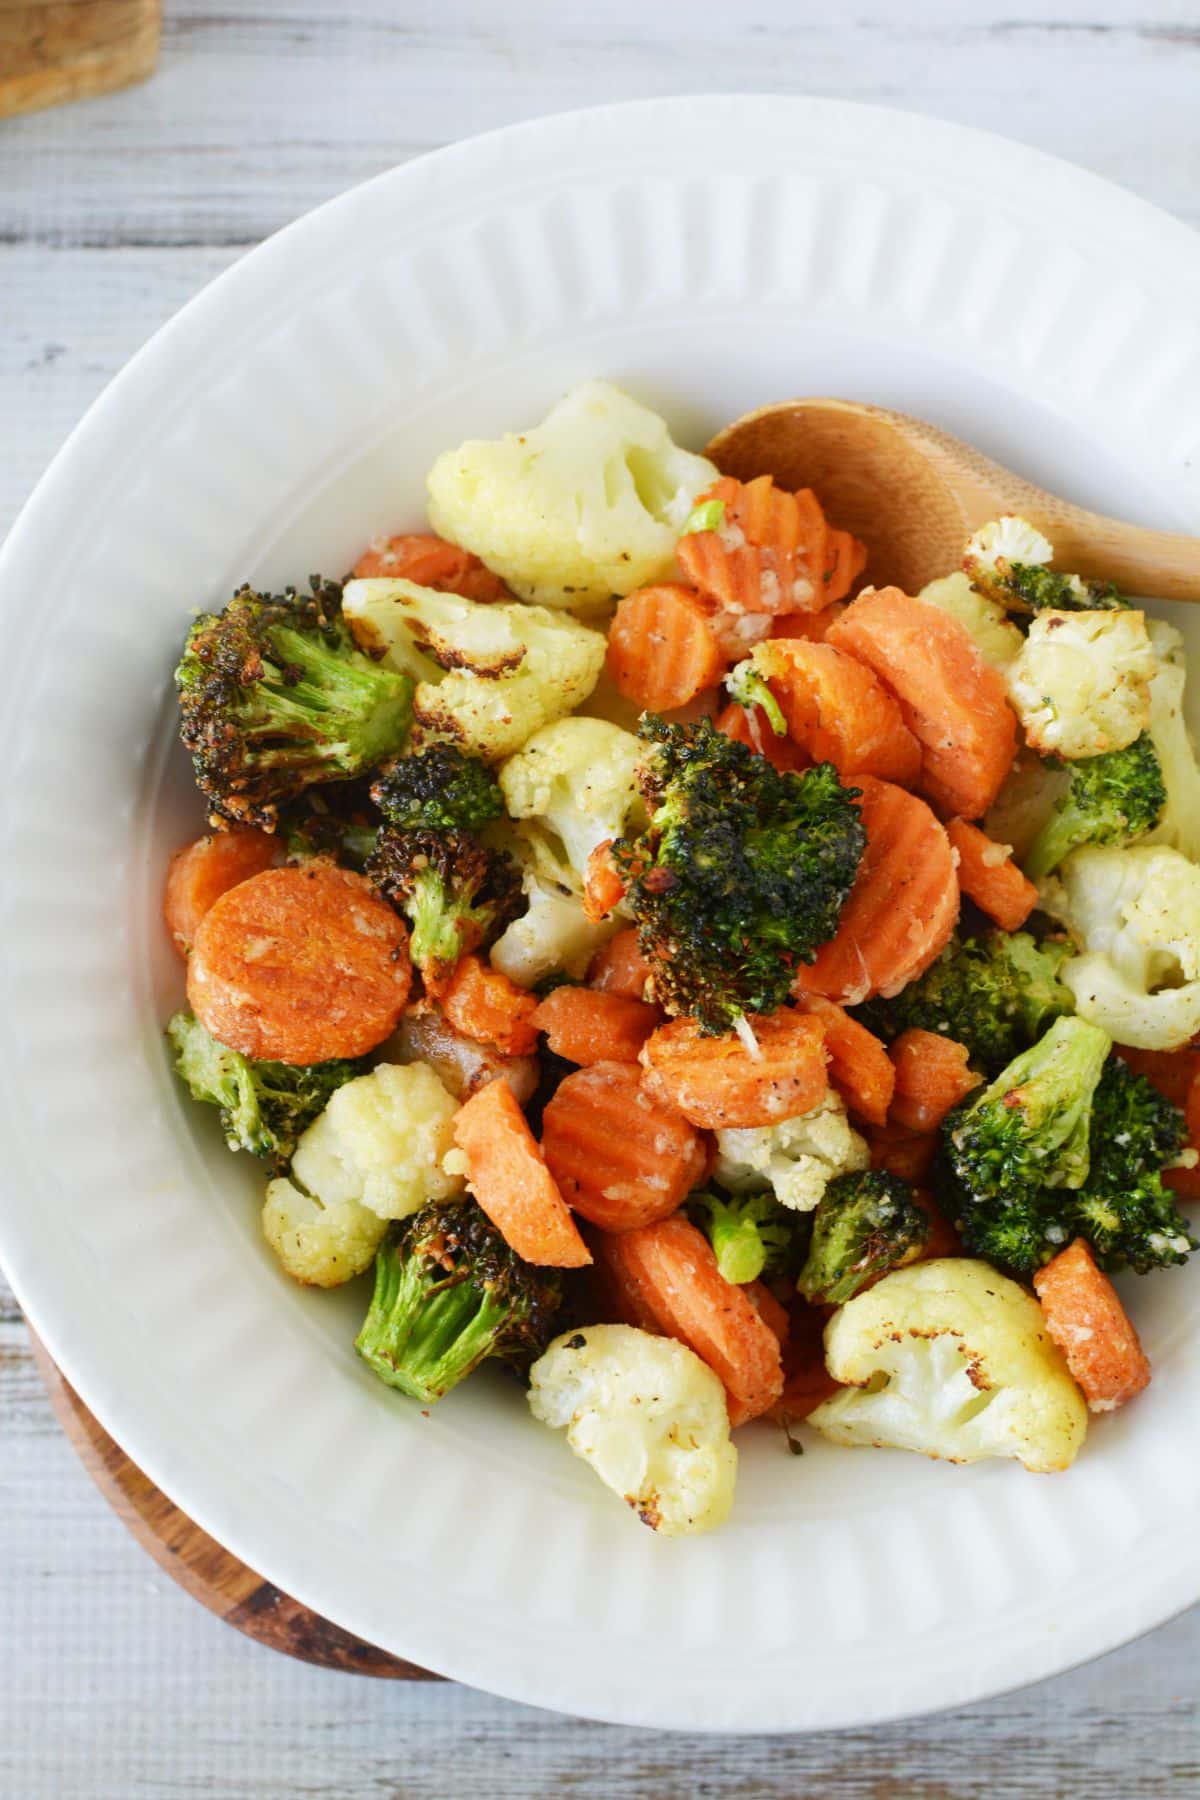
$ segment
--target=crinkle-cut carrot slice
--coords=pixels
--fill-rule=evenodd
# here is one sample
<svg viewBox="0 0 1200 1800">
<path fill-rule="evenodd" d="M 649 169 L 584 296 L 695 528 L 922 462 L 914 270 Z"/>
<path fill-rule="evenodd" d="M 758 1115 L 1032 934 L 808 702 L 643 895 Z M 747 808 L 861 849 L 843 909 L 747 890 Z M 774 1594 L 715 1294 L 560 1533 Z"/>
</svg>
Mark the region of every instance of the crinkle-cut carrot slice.
<svg viewBox="0 0 1200 1800">
<path fill-rule="evenodd" d="M 537 1266 L 584 1267 L 592 1260 L 508 1083 L 501 1076 L 472 1096 L 459 1110 L 454 1119 L 454 1138 L 467 1160 L 467 1183 L 477 1202 L 519 1257 Z"/>
<path fill-rule="evenodd" d="M 760 1279 L 742 1285 L 744 1291 L 760 1316 L 776 1338 L 782 1349 L 787 1343 L 790 1325 L 788 1310 Z"/>
<path fill-rule="evenodd" d="M 951 1037 L 911 1027 L 891 1044 L 889 1054 L 895 1070 L 895 1089 L 888 1120 L 903 1129 L 918 1132 L 935 1131 L 953 1107 L 979 1084 L 982 1078 L 969 1068 L 969 1050 Z"/>
<path fill-rule="evenodd" d="M 982 815 L 992 803 L 1015 757 L 1017 740 L 1015 715 L 1008 703 L 1003 675 L 983 660 L 965 625 L 944 611 L 889 587 L 860 594 L 829 632 L 827 641 L 867 664 L 900 701 L 904 719 L 923 747 L 921 787 L 942 814 L 973 819 Z"/>
<path fill-rule="evenodd" d="M 951 819 L 946 827 L 951 846 L 958 856 L 957 872 L 961 891 L 1004 930 L 1010 932 L 1018 930 L 1038 904 L 1038 889 L 1013 862 L 1011 847 L 995 842 L 976 826 L 965 819 Z"/>
<path fill-rule="evenodd" d="M 824 576 L 825 597 L 827 605 L 841 601 L 850 593 L 865 569 L 868 557 L 867 547 L 849 532 L 829 528 L 827 534 Z"/>
<path fill-rule="evenodd" d="M 763 612 L 737 612 L 729 610 L 708 596 L 700 595 L 699 599 L 704 608 L 722 657 L 724 666 L 728 667 L 743 660 L 751 654 L 756 645 L 772 636 L 773 616 Z"/>
<path fill-rule="evenodd" d="M 918 1186 L 929 1178 L 940 1141 L 936 1132 L 914 1132 L 890 1122 L 869 1131 L 868 1140 L 872 1169 L 883 1170 Z"/>
<path fill-rule="evenodd" d="M 781 772 L 801 772 L 811 765 L 811 759 L 791 737 L 776 733 L 762 707 L 745 708 L 733 701 L 723 709 L 713 723 L 719 731 L 764 756 Z"/>
<path fill-rule="evenodd" d="M 654 1031 L 640 1053 L 647 1090 L 697 1125 L 711 1130 L 768 1125 L 809 1111 L 821 1101 L 828 1088 L 823 1027 L 819 1020 L 785 1007 L 772 1015 L 748 1017 L 746 1023 L 755 1040 L 755 1054 L 737 1033 L 705 1037 L 692 1019 L 676 1019 Z"/>
<path fill-rule="evenodd" d="M 597 1062 L 564 1078 L 543 1114 L 542 1152 L 550 1172 L 567 1203 L 590 1222 L 611 1232 L 625 1231 L 670 1216 L 704 1177 L 709 1150 L 699 1132 L 678 1113 L 654 1099 L 640 1084 L 638 1069 L 626 1062 Z"/>
<path fill-rule="evenodd" d="M 718 529 L 686 534 L 677 545 L 677 559 L 691 584 L 730 612 L 781 613 L 820 609 L 826 602 L 826 526 L 821 506 L 810 489 L 792 493 L 776 487 L 766 474 L 744 484 L 728 477 L 720 478 L 700 499 L 721 501 L 726 511 Z"/>
<path fill-rule="evenodd" d="M 865 775 L 854 779 L 863 792 L 859 807 L 868 840 L 856 881 L 843 907 L 835 936 L 818 950 L 814 962 L 797 970 L 796 993 L 817 993 L 845 1005 L 855 1005 L 877 994 L 893 995 L 935 961 L 952 934 L 959 910 L 959 891 L 952 854 L 945 830 L 924 801 L 899 787 Z"/>
<path fill-rule="evenodd" d="M 849 1111 L 870 1125 L 882 1126 L 887 1119 L 896 1080 L 896 1070 L 884 1044 L 840 1006 L 818 995 L 807 995 L 798 1000 L 799 1009 L 816 1017 L 823 1027 L 828 1058 L 828 1081 L 844 1101 Z"/>
<path fill-rule="evenodd" d="M 189 952 L 199 924 L 216 900 L 235 886 L 283 860 L 284 850 L 277 837 L 252 829 L 238 829 L 206 835 L 176 852 L 169 861 L 162 912 L 176 949 L 185 957 Z"/>
<path fill-rule="evenodd" d="M 785 639 L 796 638 L 816 642 L 824 642 L 830 629 L 847 610 L 845 602 L 838 601 L 827 605 L 815 613 L 791 613 L 780 615 L 773 620 L 769 637 Z"/>
<path fill-rule="evenodd" d="M 608 636 L 607 671 L 621 695 L 640 707 L 655 712 L 684 706 L 699 693 L 717 683 L 728 665 L 704 607 L 693 590 L 678 584 L 663 584 L 637 590 L 619 601 Z"/>
<path fill-rule="evenodd" d="M 300 1065 L 366 1054 L 386 1039 L 397 1026 L 409 994 L 412 976 L 405 923 L 361 877 L 323 861 L 302 866 L 268 869 L 231 888 L 214 903 L 199 924 L 188 964 L 188 998 L 194 1012 L 215 1039 L 248 1057 Z"/>
<path fill-rule="evenodd" d="M 687 1344 L 719 1377 L 726 1389 L 731 1425 L 739 1425 L 766 1412 L 781 1395 L 783 1379 L 779 1341 L 742 1289 L 721 1276 L 713 1250 L 702 1232 L 680 1215 L 650 1225 L 604 1238 L 598 1251 L 618 1285 L 629 1293 L 628 1308 L 636 1316 L 653 1318 L 658 1332 Z"/>
<path fill-rule="evenodd" d="M 841 775 L 872 774 L 910 787 L 920 778 L 922 749 L 904 722 L 898 702 L 866 665 L 829 643 L 816 643 L 802 639 L 774 639 L 754 651 L 754 668 L 767 679 L 787 723 L 789 735 L 816 761 L 831 761 Z"/>
<path fill-rule="evenodd" d="M 645 999 L 652 972 L 640 949 L 636 927 L 629 927 L 621 930 L 595 953 L 587 968 L 587 984 L 602 991 L 638 999 Z"/>
<path fill-rule="evenodd" d="M 551 991 L 537 1006 L 531 1022 L 545 1034 L 551 1052 L 581 1066 L 604 1062 L 636 1064 L 643 1044 L 663 1018 L 658 1008 L 641 1000 L 582 986 L 563 985 Z"/>
<path fill-rule="evenodd" d="M 502 580 L 485 566 L 477 556 L 433 534 L 409 534 L 375 538 L 354 565 L 354 578 L 379 577 L 408 580 L 420 586 L 484 603 L 508 600 L 512 597 Z"/>
<path fill-rule="evenodd" d="M 612 840 L 606 840 L 590 851 L 585 870 L 583 908 L 586 916 L 592 923 L 599 923 L 607 918 L 624 897 L 626 889 L 625 881 L 613 862 L 611 855 Z"/>
<path fill-rule="evenodd" d="M 1144 1389 L 1151 1379 L 1151 1369 L 1136 1332 L 1109 1278 L 1097 1267 L 1085 1239 L 1077 1239 L 1034 1274 L 1032 1280 L 1044 1313 L 1049 1334 L 1057 1345 L 1092 1411 L 1109 1411 L 1126 1403 Z"/>
<path fill-rule="evenodd" d="M 439 998 L 446 1019 L 455 1030 L 476 1042 L 493 1045 L 508 1055 L 522 1056 L 532 1053 L 537 1048 L 538 1034 L 532 1018 L 538 1007 L 538 998 L 476 955 L 461 957 L 446 988 Z"/>
</svg>

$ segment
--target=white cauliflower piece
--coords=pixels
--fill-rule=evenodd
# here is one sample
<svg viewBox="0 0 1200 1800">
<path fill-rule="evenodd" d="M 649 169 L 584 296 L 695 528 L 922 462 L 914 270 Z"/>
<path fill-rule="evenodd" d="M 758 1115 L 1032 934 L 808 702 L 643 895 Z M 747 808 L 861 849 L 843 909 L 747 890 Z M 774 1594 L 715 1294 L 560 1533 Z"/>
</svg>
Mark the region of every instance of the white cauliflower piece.
<svg viewBox="0 0 1200 1800">
<path fill-rule="evenodd" d="M 268 1184 L 262 1216 L 262 1232 L 288 1275 L 302 1283 L 324 1287 L 340 1286 L 370 1266 L 387 1229 L 387 1222 L 352 1197 L 325 1202 L 300 1191 L 289 1179 L 279 1177 Z"/>
<path fill-rule="evenodd" d="M 535 821 L 558 837 L 577 880 L 584 881 L 590 854 L 605 841 L 622 835 L 631 816 L 642 811 L 636 776 L 644 747 L 634 735 L 600 719 L 573 717 L 560 720 L 537 731 L 519 751 L 504 762 L 497 775 L 510 819 Z"/>
<path fill-rule="evenodd" d="M 1006 669 L 1020 652 L 1024 641 L 1020 630 L 1009 619 L 1002 605 L 976 590 L 965 573 L 958 571 L 928 583 L 916 597 L 954 617 L 968 630 L 985 662 L 1001 670 Z"/>
<path fill-rule="evenodd" d="M 675 546 L 698 494 L 718 477 L 708 460 L 676 447 L 662 418 L 605 381 L 589 381 L 572 390 L 536 428 L 493 441 L 471 440 L 437 458 L 428 477 L 429 515 L 433 530 L 479 555 L 522 598 L 552 607 L 595 607 L 672 574 Z"/>
<path fill-rule="evenodd" d="M 1022 650 L 1008 670 L 1009 695 L 1031 745 L 1040 752 L 1072 759 L 1093 756 L 1128 746 L 1148 727 L 1150 716 L 1150 684 L 1157 668 L 1143 613 L 1131 610 L 1079 611 L 1046 610 L 1034 617 Z"/>
<path fill-rule="evenodd" d="M 719 1130 L 717 1134 L 718 1160 L 714 1171 L 716 1180 L 737 1193 L 769 1185 L 782 1205 L 800 1212 L 810 1212 L 818 1205 L 829 1182 L 841 1174 L 869 1168 L 870 1154 L 865 1140 L 850 1126 L 844 1102 L 831 1088 L 819 1105 L 809 1112 L 768 1126 Z"/>
<path fill-rule="evenodd" d="M 582 881 L 557 845 L 532 821 L 518 824 L 510 847 L 523 866 L 523 890 L 528 903 L 526 912 L 509 924 L 489 952 L 491 964 L 519 985 L 530 988 L 551 974 L 563 972 L 577 979 L 582 977 L 593 954 L 620 928 L 621 920 L 615 915 L 597 923 L 588 919 L 583 907 Z"/>
<path fill-rule="evenodd" d="M 590 695 L 603 667 L 607 645 L 602 634 L 563 614 L 517 603 L 485 604 L 426 589 L 406 580 L 374 578 L 349 581 L 343 590 L 343 611 L 359 646 L 415 678 L 413 742 L 447 738 L 491 761 L 515 752 L 538 729 L 572 711 Z"/>
<path fill-rule="evenodd" d="M 1176 849 L 1194 861 L 1200 861 L 1200 773 L 1184 710 L 1186 672 L 1182 634 L 1163 621 L 1152 619 L 1146 625 L 1156 660 L 1156 671 L 1150 683 L 1150 733 L 1158 755 L 1167 792 L 1166 804 L 1159 824 L 1140 841 L 1145 845 L 1164 844 Z"/>
<path fill-rule="evenodd" d="M 1200 869 L 1176 850 L 1139 844 L 1130 847 L 1088 846 L 1072 854 L 1043 888 L 1043 907 L 1066 924 L 1083 952 L 1062 965 L 1061 978 L 1074 994 L 1078 1014 L 1109 1032 L 1116 1042 L 1140 1048 L 1168 1050 L 1184 1046 L 1200 1029 Z"/>
<path fill-rule="evenodd" d="M 336 1089 L 324 1110 L 301 1136 L 292 1160 L 292 1175 L 298 1184 L 329 1207 L 354 1199 L 385 1220 L 408 1217 L 429 1200 L 450 1198 L 464 1191 L 463 1177 L 444 1166 L 454 1149 L 452 1128 L 457 1104 L 429 1065 L 385 1063 Z"/>
<path fill-rule="evenodd" d="M 737 1466 L 724 1390 L 718 1377 L 684 1344 L 625 1325 L 598 1325 L 557 1337 L 530 1370 L 529 1404 L 536 1419 L 554 1428 L 566 1428 L 568 1444 L 650 1527 L 665 1535 L 698 1534 L 723 1523 L 732 1505 Z"/>
<path fill-rule="evenodd" d="M 919 1263 L 893 1273 L 843 1306 L 825 1328 L 826 1363 L 831 1376 L 848 1387 L 810 1413 L 809 1424 L 842 1445 L 904 1449 L 963 1464 L 993 1457 L 1014 1457 L 1033 1473 L 1063 1470 L 1073 1462 L 1086 1437 L 1088 1417 L 1085 1401 L 1047 1331 L 1040 1306 L 1026 1290 L 979 1260 L 948 1258 Z"/>
<path fill-rule="evenodd" d="M 968 541 L 963 554 L 963 569 L 969 581 L 985 595 L 989 595 L 1003 605 L 1006 591 L 1005 585 L 1013 564 L 1044 566 L 1050 563 L 1053 553 L 1052 545 L 1038 529 L 1017 514 L 1006 514 L 980 527 Z"/>
</svg>

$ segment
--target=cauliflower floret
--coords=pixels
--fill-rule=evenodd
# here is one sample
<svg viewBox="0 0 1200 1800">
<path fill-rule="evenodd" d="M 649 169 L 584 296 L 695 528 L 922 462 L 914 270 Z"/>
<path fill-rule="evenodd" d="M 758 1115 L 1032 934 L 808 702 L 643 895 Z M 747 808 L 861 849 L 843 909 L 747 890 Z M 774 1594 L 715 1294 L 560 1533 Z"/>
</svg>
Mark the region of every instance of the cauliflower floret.
<svg viewBox="0 0 1200 1800">
<path fill-rule="evenodd" d="M 1163 621 L 1151 619 L 1147 627 L 1157 666 L 1150 684 L 1150 733 L 1157 751 L 1167 792 L 1166 804 L 1158 826 L 1141 840 L 1144 845 L 1165 844 L 1200 862 L 1200 771 L 1183 709 L 1186 672 L 1181 634 Z"/>
<path fill-rule="evenodd" d="M 1132 610 L 1074 612 L 1047 610 L 1034 617 L 1022 650 L 1008 670 L 1009 695 L 1033 747 L 1044 754 L 1054 753 L 1069 759 L 1093 756 L 1128 746 L 1148 726 L 1150 715 L 1150 683 L 1157 669 L 1143 614 Z"/>
<path fill-rule="evenodd" d="M 1089 846 L 1074 853 L 1043 888 L 1043 907 L 1067 925 L 1083 952 L 1062 965 L 1061 978 L 1074 994 L 1078 1015 L 1107 1030 L 1117 1042 L 1141 1048 L 1167 1050 L 1183 1046 L 1200 1030 L 1200 869 L 1172 848 Z"/>
<path fill-rule="evenodd" d="M 871 1161 L 867 1142 L 850 1126 L 843 1100 L 831 1089 L 815 1109 L 768 1126 L 719 1130 L 717 1134 L 718 1156 L 714 1177 L 736 1193 L 768 1184 L 781 1204 L 798 1212 L 810 1212 L 818 1205 L 829 1182 L 841 1174 L 866 1169 Z"/>
<path fill-rule="evenodd" d="M 597 923 L 586 918 L 582 898 L 582 881 L 561 850 L 535 822 L 527 821 L 517 825 L 510 848 L 523 865 L 523 890 L 528 903 L 527 910 L 508 926 L 490 950 L 491 963 L 519 985 L 531 988 L 551 974 L 562 973 L 581 979 L 592 956 L 620 928 L 621 920 L 615 915 Z"/>
<path fill-rule="evenodd" d="M 991 1457 L 1016 1457 L 1031 1473 L 1067 1469 L 1086 1439 L 1087 1407 L 1047 1329 L 1040 1306 L 1027 1291 L 980 1260 L 949 1258 L 928 1261 L 894 1272 L 843 1306 L 825 1328 L 826 1363 L 831 1376 L 849 1387 L 811 1412 L 808 1423 L 839 1444 L 905 1449 L 963 1464 Z"/>
<path fill-rule="evenodd" d="M 464 1190 L 464 1180 L 445 1166 L 454 1149 L 452 1127 L 457 1104 L 432 1069 L 424 1063 L 400 1064 L 386 1063 L 336 1089 L 325 1109 L 301 1137 L 292 1161 L 292 1173 L 299 1185 L 329 1207 L 354 1199 L 385 1220 L 407 1217 L 430 1200 L 452 1198 Z"/>
<path fill-rule="evenodd" d="M 1021 632 L 1009 619 L 1003 606 L 974 589 L 967 575 L 959 571 L 928 583 L 920 592 L 917 598 L 948 613 L 966 627 L 985 661 L 998 669 L 1005 670 L 1020 652 L 1024 641 Z"/>
<path fill-rule="evenodd" d="M 632 813 L 641 809 L 636 774 L 644 747 L 633 734 L 598 719 L 573 717 L 560 720 L 534 733 L 521 750 L 504 762 L 497 775 L 510 819 L 538 821 L 559 838 L 575 876 L 583 882 L 590 853 L 606 840 L 621 836 Z"/>
<path fill-rule="evenodd" d="M 289 1179 L 279 1177 L 268 1184 L 262 1216 L 263 1233 L 287 1274 L 305 1284 L 331 1288 L 351 1279 L 369 1267 L 387 1230 L 387 1222 L 355 1200 L 344 1198 L 326 1203 L 300 1191 Z"/>
<path fill-rule="evenodd" d="M 665 1535 L 697 1534 L 721 1524 L 730 1512 L 736 1479 L 737 1453 L 732 1443 L 725 1394 L 719 1378 L 684 1344 L 630 1326 L 609 1324 L 563 1334 L 554 1340 L 530 1371 L 529 1403 L 535 1417 L 551 1427 L 566 1428 L 568 1444 L 649 1526 Z"/>
<path fill-rule="evenodd" d="M 963 568 L 969 580 L 986 593 L 997 577 L 1002 584 L 1013 564 L 1044 566 L 1050 563 L 1053 553 L 1052 545 L 1038 529 L 1017 514 L 1006 514 L 981 526 L 968 541 L 963 554 Z M 1003 599 L 1002 591 L 997 597 Z"/>
<path fill-rule="evenodd" d="M 607 646 L 602 634 L 563 614 L 516 603 L 484 604 L 427 589 L 409 581 L 371 578 L 346 583 L 342 607 L 358 644 L 415 679 L 413 742 L 447 738 L 491 761 L 515 752 L 534 731 L 572 711 L 590 695 L 603 666 Z"/>
<path fill-rule="evenodd" d="M 594 607 L 672 573 L 675 547 L 698 493 L 718 477 L 708 460 L 676 447 L 662 418 L 605 381 L 589 381 L 572 390 L 536 428 L 493 441 L 471 440 L 440 456 L 428 475 L 429 515 L 434 530 L 477 554 L 522 598 L 555 607 Z"/>
</svg>

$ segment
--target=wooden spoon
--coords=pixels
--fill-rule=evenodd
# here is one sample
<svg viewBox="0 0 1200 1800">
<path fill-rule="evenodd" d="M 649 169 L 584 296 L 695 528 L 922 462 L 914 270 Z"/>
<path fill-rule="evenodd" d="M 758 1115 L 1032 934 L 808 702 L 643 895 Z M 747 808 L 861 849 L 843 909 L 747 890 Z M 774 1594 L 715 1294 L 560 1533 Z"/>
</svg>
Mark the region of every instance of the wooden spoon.
<svg viewBox="0 0 1200 1800">
<path fill-rule="evenodd" d="M 959 568 L 966 539 L 981 525 L 1002 513 L 1019 513 L 1044 532 L 1053 545 L 1055 566 L 1090 578 L 1112 579 L 1123 592 L 1200 602 L 1200 538 L 1148 529 L 1090 512 L 1041 489 L 929 423 L 895 411 L 838 399 L 810 398 L 770 405 L 742 417 L 715 436 L 706 452 L 723 473 L 745 480 L 767 473 L 786 489 L 814 488 L 832 523 L 851 531 L 869 547 L 866 582 L 896 585 L 914 594 L 931 579 Z"/>
</svg>

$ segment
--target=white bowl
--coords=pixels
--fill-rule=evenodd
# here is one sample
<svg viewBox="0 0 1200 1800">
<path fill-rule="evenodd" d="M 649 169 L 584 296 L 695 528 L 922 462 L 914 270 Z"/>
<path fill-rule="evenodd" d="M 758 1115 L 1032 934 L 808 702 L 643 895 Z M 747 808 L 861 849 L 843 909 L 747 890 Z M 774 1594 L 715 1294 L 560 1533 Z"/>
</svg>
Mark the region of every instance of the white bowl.
<svg viewBox="0 0 1200 1800">
<path fill-rule="evenodd" d="M 795 1462 L 770 1430 L 745 1433 L 735 1518 L 703 1541 L 658 1541 L 528 1414 L 516 1386 L 481 1376 L 425 1416 L 378 1383 L 351 1351 L 365 1292 L 305 1293 L 281 1276 L 258 1234 L 259 1171 L 225 1155 L 214 1126 L 178 1092 L 159 1036 L 182 982 L 158 919 L 164 859 L 202 817 L 174 736 L 169 675 L 191 611 L 223 600 L 236 584 L 341 572 L 375 531 L 418 525 L 430 459 L 458 439 L 531 423 L 575 379 L 603 374 L 665 410 L 685 443 L 753 405 L 805 391 L 868 398 L 934 419 L 1073 498 L 1165 526 L 1200 525 L 1200 244 L 1181 226 L 1098 180 L 1014 145 L 929 120 L 831 102 L 717 98 L 643 103 L 523 125 L 401 167 L 319 210 L 244 258 L 156 336 L 88 414 L 31 499 L 0 561 L 6 621 L 0 712 L 4 967 L 0 992 L 6 1156 L 0 1250 L 20 1300 L 69 1379 L 115 1438 L 197 1522 L 283 1589 L 386 1650 L 499 1693 L 579 1714 L 664 1727 L 751 1731 L 855 1725 L 968 1701 L 1063 1669 L 1158 1623 L 1199 1595 L 1200 1347 L 1194 1270 L 1130 1284 L 1156 1381 L 1129 1412 L 1101 1422 L 1070 1475 L 1035 1479 L 1011 1464 L 962 1469 L 814 1444 Z"/>
</svg>

